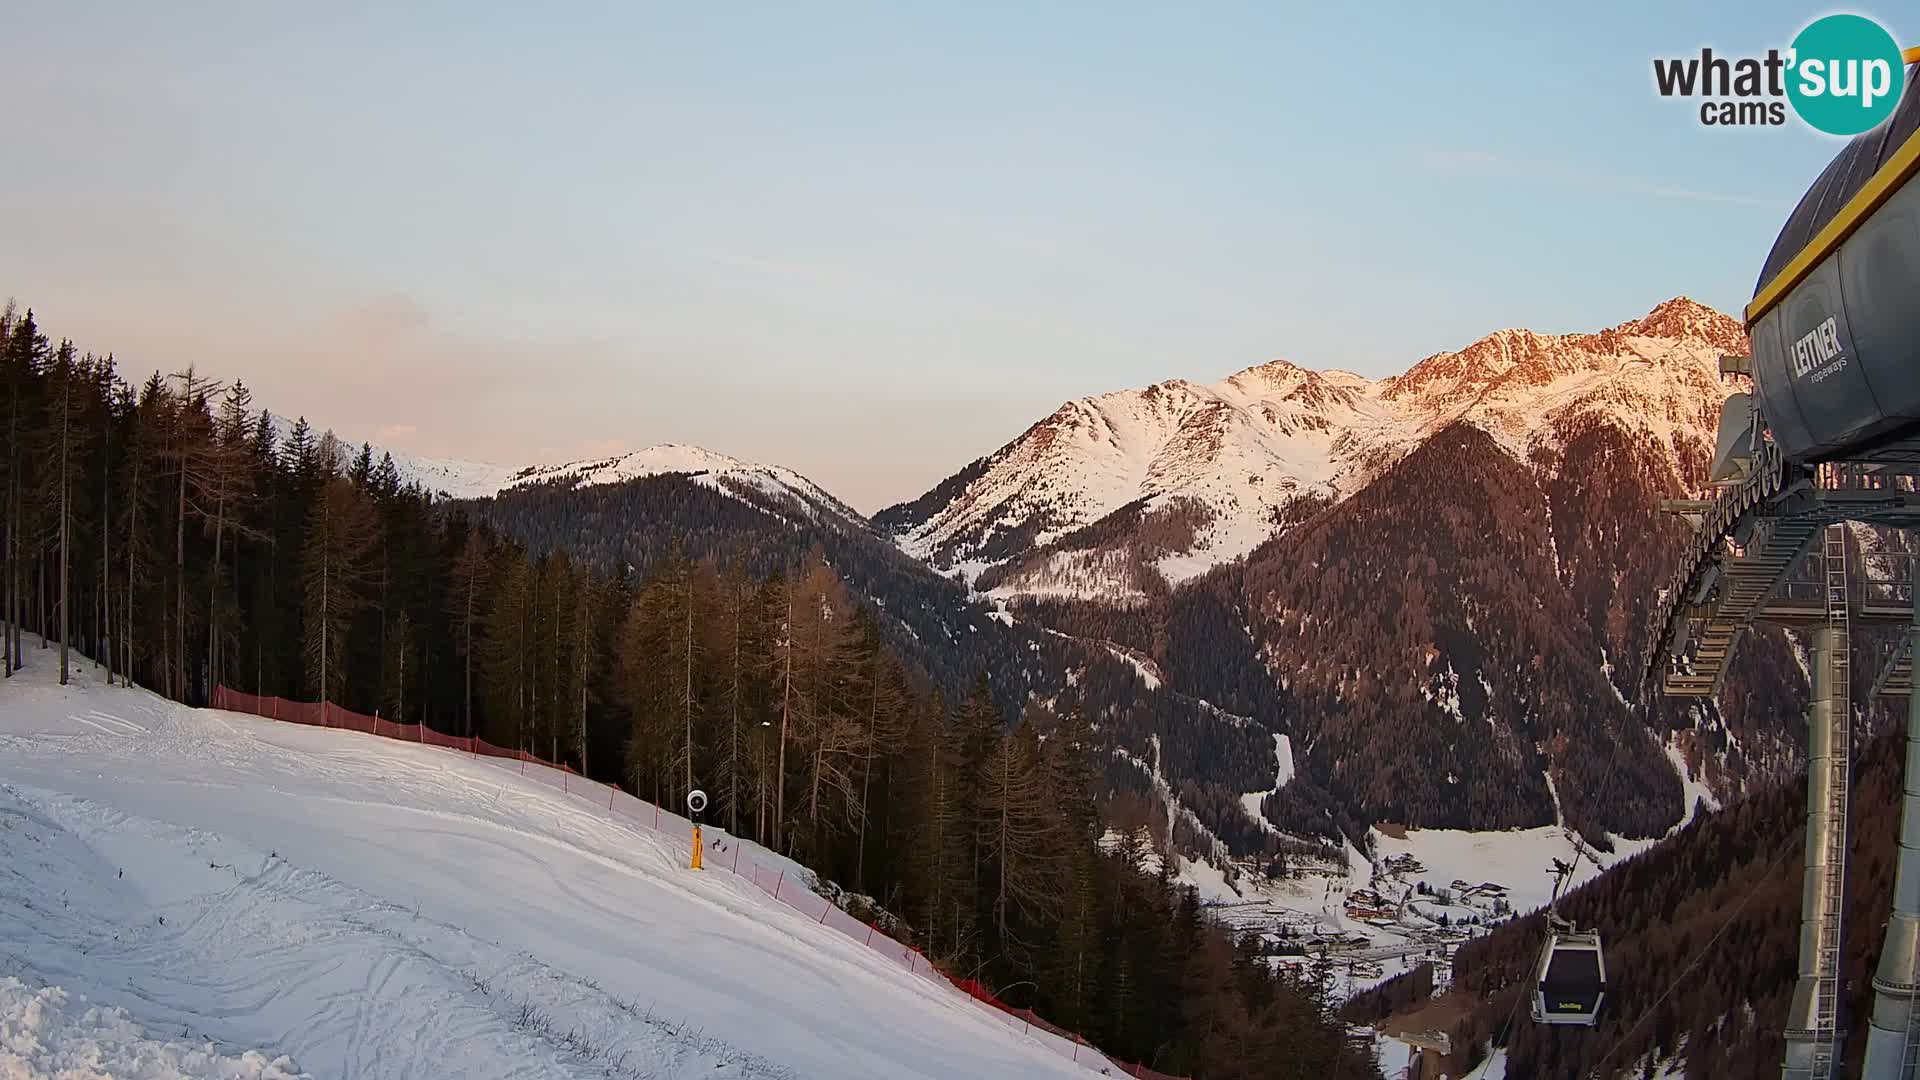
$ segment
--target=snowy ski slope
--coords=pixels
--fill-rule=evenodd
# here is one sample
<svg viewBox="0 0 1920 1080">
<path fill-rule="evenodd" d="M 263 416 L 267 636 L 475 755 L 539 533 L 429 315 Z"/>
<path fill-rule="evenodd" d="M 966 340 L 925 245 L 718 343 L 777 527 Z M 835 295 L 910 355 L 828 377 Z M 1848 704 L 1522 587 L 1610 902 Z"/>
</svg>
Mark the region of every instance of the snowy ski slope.
<svg viewBox="0 0 1920 1080">
<path fill-rule="evenodd" d="M 76 663 L 76 686 L 53 686 L 51 653 L 33 653 L 35 665 L 0 687 L 0 1075 L 54 1075 L 58 1058 L 112 1042 L 147 1046 L 154 1076 L 487 1077 L 927 1078 L 1097 1076 L 1025 1037 L 1004 1018 L 775 902 L 740 876 L 684 870 L 686 851 L 659 834 L 611 819 L 500 764 L 439 749 L 174 705 L 143 691 L 106 688 L 89 662 Z"/>
</svg>

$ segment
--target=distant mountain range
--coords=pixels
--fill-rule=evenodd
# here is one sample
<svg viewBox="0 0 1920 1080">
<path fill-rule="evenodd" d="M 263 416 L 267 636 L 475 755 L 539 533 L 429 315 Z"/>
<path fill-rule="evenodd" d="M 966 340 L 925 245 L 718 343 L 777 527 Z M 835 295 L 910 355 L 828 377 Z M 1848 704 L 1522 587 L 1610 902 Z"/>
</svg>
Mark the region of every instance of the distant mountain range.
<svg viewBox="0 0 1920 1080">
<path fill-rule="evenodd" d="M 1724 395 L 1716 358 L 1747 347 L 1735 320 L 1683 297 L 1594 334 L 1501 330 L 1379 381 L 1274 360 L 1207 385 L 1177 381 L 1071 401 L 921 496 L 867 519 L 797 472 L 670 444 L 593 461 L 512 469 L 395 455 L 402 474 L 463 500 L 538 548 L 565 546 L 603 563 L 641 564 L 676 540 L 697 555 L 749 550 L 771 563 L 823 550 L 945 688 L 986 670 L 1009 711 L 1034 701 L 1087 709 L 1116 750 L 1115 781 L 1162 805 L 1167 827 L 1200 848 L 1258 849 L 1272 836 L 1360 835 L 1370 823 L 1492 828 L 1570 821 L 1594 834 L 1656 835 L 1683 817 L 1683 781 L 1723 797 L 1799 766 L 1805 677 L 1789 637 L 1758 633 L 1717 704 L 1681 709 L 1646 695 L 1630 676 L 1648 645 L 1645 621 L 1685 526 L 1656 512 L 1658 500 L 1701 488 Z M 1272 735 L 1290 736 L 1298 771 L 1279 791 L 1255 799 L 1266 821 L 1250 821 L 1244 796 L 1273 787 Z"/>
<path fill-rule="evenodd" d="M 974 462 L 918 499 L 880 511 L 874 521 L 899 535 L 902 547 L 944 569 L 961 568 L 1000 595 L 1061 596 L 1128 602 L 1165 589 L 1254 550 L 1288 522 L 1361 490 L 1415 448 L 1456 422 L 1473 423 L 1523 463 L 1584 421 L 1612 424 L 1677 461 L 1710 447 L 1724 390 L 1718 383 L 1717 355 L 1745 348 L 1743 336 L 1731 318 L 1679 297 L 1630 322 L 1592 334 L 1543 335 L 1527 330 L 1499 330 L 1458 351 L 1428 356 L 1400 375 L 1375 382 L 1343 371 L 1316 372 L 1279 359 L 1205 386 L 1178 380 L 1068 402 L 996 452 Z"/>
</svg>

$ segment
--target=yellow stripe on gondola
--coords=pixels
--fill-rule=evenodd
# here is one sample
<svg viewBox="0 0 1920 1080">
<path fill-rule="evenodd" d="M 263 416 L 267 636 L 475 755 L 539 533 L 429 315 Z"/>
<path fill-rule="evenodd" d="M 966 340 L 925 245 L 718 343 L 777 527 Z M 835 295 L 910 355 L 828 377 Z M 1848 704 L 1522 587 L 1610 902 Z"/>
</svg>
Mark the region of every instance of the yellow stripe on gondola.
<svg viewBox="0 0 1920 1080">
<path fill-rule="evenodd" d="M 1778 304 L 1824 260 L 1920 169 L 1920 130 L 1917 130 L 1806 246 L 1756 295 L 1745 311 L 1746 325 L 1750 332 L 1757 321 Z M 1903 59 L 1909 63 L 1920 63 L 1920 46 L 1904 52 Z"/>
</svg>

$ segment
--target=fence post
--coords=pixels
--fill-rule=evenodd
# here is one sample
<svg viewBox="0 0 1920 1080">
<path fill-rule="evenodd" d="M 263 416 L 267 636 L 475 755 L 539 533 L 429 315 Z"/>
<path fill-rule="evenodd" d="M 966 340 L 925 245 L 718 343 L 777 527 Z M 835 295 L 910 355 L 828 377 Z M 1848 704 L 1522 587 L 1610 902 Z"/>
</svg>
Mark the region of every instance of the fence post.
<svg viewBox="0 0 1920 1080">
<path fill-rule="evenodd" d="M 732 872 L 737 875 L 737 866 L 739 859 L 740 840 L 736 836 L 734 847 L 734 856 L 732 868 Z"/>
<path fill-rule="evenodd" d="M 822 914 L 818 920 L 821 925 L 824 925 L 824 921 L 827 915 L 833 908 L 832 904 L 828 901 L 823 908 Z"/>
<path fill-rule="evenodd" d="M 323 727 L 328 727 L 327 702 L 323 695 L 320 705 L 320 710 Z"/>
<path fill-rule="evenodd" d="M 614 801 L 617 789 L 613 785 L 609 785 L 609 814 L 612 815 L 614 810 Z"/>
<path fill-rule="evenodd" d="M 784 881 L 784 870 L 781 870 L 779 879 L 776 884 L 776 889 L 773 895 L 776 900 L 779 900 L 780 890 Z"/>
<path fill-rule="evenodd" d="M 871 946 L 871 942 L 876 928 L 874 924 L 870 922 L 869 925 L 869 933 L 867 936 L 865 944 L 869 947 Z"/>
<path fill-rule="evenodd" d="M 655 803 L 655 812 L 656 810 L 654 827 L 655 831 L 659 831 L 659 822 L 660 810 L 659 806 Z"/>
</svg>

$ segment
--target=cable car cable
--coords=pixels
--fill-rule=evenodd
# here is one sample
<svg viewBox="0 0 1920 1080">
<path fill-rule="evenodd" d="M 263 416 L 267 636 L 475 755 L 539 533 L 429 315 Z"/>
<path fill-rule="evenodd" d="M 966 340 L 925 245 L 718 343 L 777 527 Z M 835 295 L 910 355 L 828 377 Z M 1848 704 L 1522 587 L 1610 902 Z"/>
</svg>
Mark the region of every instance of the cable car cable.
<svg viewBox="0 0 1920 1080">
<path fill-rule="evenodd" d="M 1547 931 L 1533 968 L 1528 994 L 1534 1022 L 1551 1026 L 1596 1026 L 1606 990 L 1604 946 L 1599 930 L 1582 930 L 1560 915 L 1557 902 L 1572 882 L 1580 860 L 1588 857 L 1598 866 L 1597 849 L 1590 855 L 1583 834 L 1561 814 L 1561 826 L 1573 849 L 1573 864 L 1553 860 L 1554 885 L 1547 908 Z M 1615 752 L 1609 755 L 1608 766 L 1592 795 L 1596 816 L 1603 813 L 1621 757 L 1620 726 L 1607 736 Z"/>
<path fill-rule="evenodd" d="M 1749 889 L 1718 929 L 1701 947 L 1655 1000 L 1645 1009 L 1634 1023 L 1594 1065 L 1594 1074 L 1598 1075 L 1601 1068 L 1653 1014 L 1691 972 L 1761 890 Z M 1787 855 L 1794 853 L 1797 849 L 1791 845 L 1784 845 L 1765 869 L 1762 878 L 1770 878 Z"/>
</svg>

